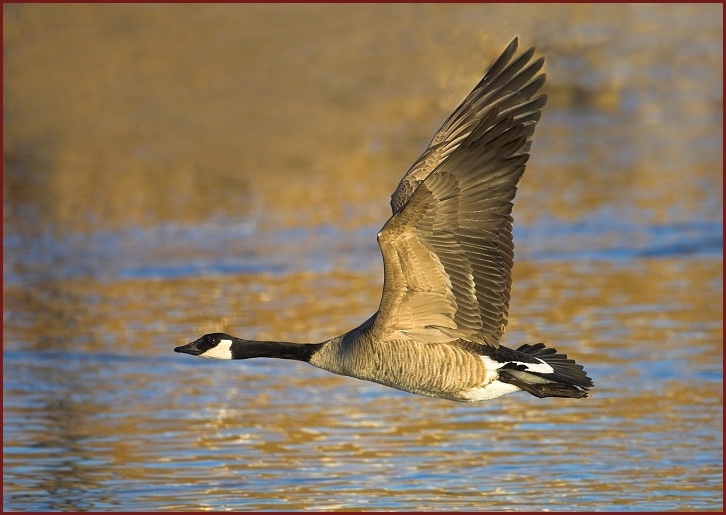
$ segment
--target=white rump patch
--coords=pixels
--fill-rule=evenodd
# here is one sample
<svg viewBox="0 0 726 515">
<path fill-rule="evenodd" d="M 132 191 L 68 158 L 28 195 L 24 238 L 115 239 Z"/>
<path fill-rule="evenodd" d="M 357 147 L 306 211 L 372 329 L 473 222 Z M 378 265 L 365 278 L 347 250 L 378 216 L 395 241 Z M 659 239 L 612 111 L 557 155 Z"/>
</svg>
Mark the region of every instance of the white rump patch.
<svg viewBox="0 0 726 515">
<path fill-rule="evenodd" d="M 201 357 L 217 359 L 226 359 L 230 360 L 233 359 L 231 350 L 232 340 L 224 339 L 219 342 L 216 346 L 211 348 L 202 354 L 200 354 Z"/>
<path fill-rule="evenodd" d="M 487 356 L 481 356 L 488 373 L 483 386 L 476 387 L 460 393 L 461 397 L 466 400 L 472 402 L 488 400 L 510 393 L 521 391 L 519 387 L 496 379 L 498 370 L 508 363 L 513 363 L 525 366 L 527 371 L 546 374 L 554 372 L 553 368 L 548 364 L 539 358 L 535 358 L 539 363 L 525 363 L 517 361 L 513 361 L 499 362 Z M 530 375 L 527 379 L 528 382 L 537 382 L 536 377 Z M 541 382 L 551 382 L 546 379 Z M 520 373 L 524 374 L 525 370 Z"/>
<path fill-rule="evenodd" d="M 527 363 L 516 361 L 510 361 L 503 363 L 493 360 L 486 356 L 482 356 L 487 370 L 497 370 L 508 363 L 513 363 L 525 366 L 527 371 L 538 373 L 550 374 L 554 373 L 554 369 L 548 364 L 539 358 L 535 358 L 539 363 Z"/>
</svg>

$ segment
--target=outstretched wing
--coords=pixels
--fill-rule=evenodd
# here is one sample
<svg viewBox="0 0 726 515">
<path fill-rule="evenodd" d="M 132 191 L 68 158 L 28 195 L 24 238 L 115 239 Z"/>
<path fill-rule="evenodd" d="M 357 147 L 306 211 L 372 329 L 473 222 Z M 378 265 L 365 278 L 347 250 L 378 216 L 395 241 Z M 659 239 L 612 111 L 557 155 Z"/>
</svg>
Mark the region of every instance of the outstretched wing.
<svg viewBox="0 0 726 515">
<path fill-rule="evenodd" d="M 533 91 L 528 91 L 521 87 L 529 82 L 542 67 L 545 59 L 541 58 L 527 66 L 534 52 L 533 48 L 520 55 L 511 65 L 507 66 L 519 46 L 516 36 L 502 54 L 490 68 L 482 79 L 443 124 L 433 137 L 428 147 L 405 174 L 399 183 L 391 198 L 391 205 L 393 214 L 397 213 L 408 201 L 418 185 L 425 180 L 428 175 L 458 148 L 461 143 L 481 121 L 494 106 L 499 105 L 502 110 L 514 107 L 520 103 L 522 98 L 531 95 L 539 89 L 544 81 L 544 75 L 540 76 L 527 87 Z M 519 95 L 513 97 L 510 93 L 519 91 Z"/>
<path fill-rule="evenodd" d="M 404 178 L 392 198 L 394 213 L 377 236 L 384 262 L 384 287 L 380 306 L 371 328 L 375 337 L 382 339 L 413 339 L 430 342 L 449 341 L 456 338 L 497 347 L 507 322 L 513 260 L 512 223 L 511 211 L 517 185 L 523 174 L 534 129 L 546 100 L 545 94 L 532 99 L 544 82 L 545 75 L 535 76 L 542 66 L 543 58 L 527 65 L 535 50 L 530 49 L 508 65 L 516 47 L 516 38 L 474 90 L 438 132 L 429 148 Z"/>
</svg>

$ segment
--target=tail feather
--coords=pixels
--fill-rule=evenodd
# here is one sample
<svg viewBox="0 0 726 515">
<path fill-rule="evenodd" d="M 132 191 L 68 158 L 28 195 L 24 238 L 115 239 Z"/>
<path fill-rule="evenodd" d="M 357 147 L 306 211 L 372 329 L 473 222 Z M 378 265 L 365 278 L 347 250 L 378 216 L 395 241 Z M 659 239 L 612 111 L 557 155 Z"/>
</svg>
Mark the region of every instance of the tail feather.
<svg viewBox="0 0 726 515">
<path fill-rule="evenodd" d="M 585 372 L 583 367 L 552 348 L 546 348 L 542 342 L 534 345 L 525 344 L 518 348 L 516 352 L 545 363 L 551 367 L 553 371 L 549 374 L 529 369 L 526 363 L 519 361 L 507 363 L 499 369 L 499 379 L 514 385 L 538 397 L 558 397 L 581 398 L 589 396 L 586 390 L 594 386 L 591 379 Z"/>
<path fill-rule="evenodd" d="M 534 345 L 524 344 L 516 350 L 522 352 L 530 356 L 543 360 L 554 369 L 554 378 L 561 382 L 587 389 L 594 386 L 591 379 L 584 370 L 583 366 L 577 364 L 574 360 L 570 359 L 564 354 L 558 354 L 555 348 L 548 348 L 542 343 L 538 343 Z"/>
</svg>

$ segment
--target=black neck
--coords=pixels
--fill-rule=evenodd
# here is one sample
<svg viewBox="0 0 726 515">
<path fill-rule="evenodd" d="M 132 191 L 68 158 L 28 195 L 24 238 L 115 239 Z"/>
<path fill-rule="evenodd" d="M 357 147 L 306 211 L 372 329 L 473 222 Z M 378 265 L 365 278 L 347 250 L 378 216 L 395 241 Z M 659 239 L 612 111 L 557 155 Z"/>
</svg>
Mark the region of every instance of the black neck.
<svg viewBox="0 0 726 515">
<path fill-rule="evenodd" d="M 288 359 L 309 362 L 311 357 L 321 348 L 323 344 L 296 343 L 275 341 L 260 341 L 236 339 L 231 348 L 233 359 L 246 359 L 258 357 Z"/>
</svg>

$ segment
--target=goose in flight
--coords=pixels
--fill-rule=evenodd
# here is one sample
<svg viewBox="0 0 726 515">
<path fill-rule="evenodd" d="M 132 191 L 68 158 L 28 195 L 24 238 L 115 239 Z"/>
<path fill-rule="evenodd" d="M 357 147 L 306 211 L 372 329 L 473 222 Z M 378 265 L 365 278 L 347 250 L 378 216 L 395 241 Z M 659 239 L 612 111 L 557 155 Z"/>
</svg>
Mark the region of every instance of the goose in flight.
<svg viewBox="0 0 726 515">
<path fill-rule="evenodd" d="M 246 340 L 221 333 L 208 334 L 191 343 L 174 348 L 176 352 L 217 359 L 279 358 L 304 361 L 333 373 L 371 381 L 411 393 L 463 402 L 483 401 L 521 390 L 538 397 L 584 398 L 593 384 L 581 365 L 541 343 L 520 345 L 516 350 L 499 344 L 507 324 L 513 268 L 512 202 L 527 162 L 534 130 L 546 101 L 546 94 L 536 95 L 545 81 L 545 74 L 539 74 L 545 58 L 532 61 L 534 47 L 515 57 L 519 40 L 513 40 L 476 86 L 437 131 L 426 150 L 403 176 L 391 198 L 392 215 L 377 235 L 384 262 L 384 286 L 378 311 L 359 327 L 321 343 L 300 343 Z"/>
</svg>

